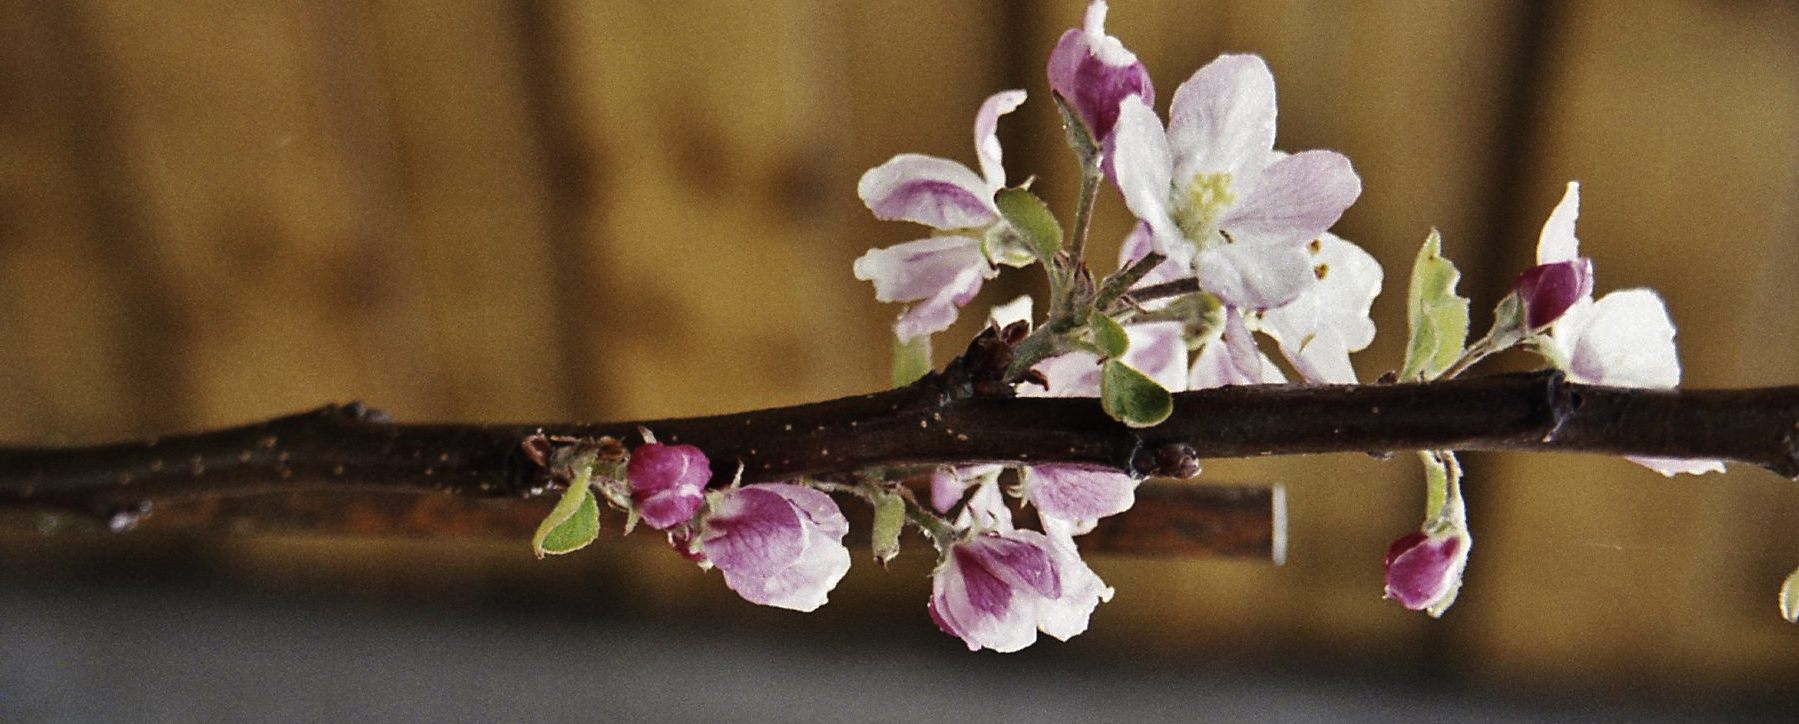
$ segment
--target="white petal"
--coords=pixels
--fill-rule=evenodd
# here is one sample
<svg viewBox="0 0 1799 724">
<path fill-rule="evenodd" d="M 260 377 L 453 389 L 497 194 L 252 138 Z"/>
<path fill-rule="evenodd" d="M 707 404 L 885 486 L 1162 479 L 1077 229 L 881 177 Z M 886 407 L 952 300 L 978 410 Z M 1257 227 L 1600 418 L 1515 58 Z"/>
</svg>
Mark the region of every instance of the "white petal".
<svg viewBox="0 0 1799 724">
<path fill-rule="evenodd" d="M 1052 533 L 1049 537 L 1062 583 L 1062 595 L 1055 599 L 1040 601 L 1037 608 L 1037 626 L 1044 633 L 1063 641 L 1086 631 L 1091 614 L 1100 602 L 1112 600 L 1113 592 L 1081 559 L 1072 539 Z"/>
<path fill-rule="evenodd" d="M 1175 178 L 1188 179 L 1199 173 L 1230 173 L 1236 188 L 1252 187 L 1273 148 L 1276 128 L 1276 103 L 1274 78 L 1262 58 L 1251 55 L 1223 55 L 1200 69 L 1176 90 L 1171 103 L 1168 142 L 1174 153 Z"/>
<path fill-rule="evenodd" d="M 998 118 L 1013 111 L 1025 101 L 1027 93 L 1023 90 L 1010 90 L 997 93 L 987 99 L 978 111 L 974 129 L 974 135 L 977 158 L 988 189 L 997 190 L 1005 185 L 1006 177 L 1002 162 L 1003 152 L 996 133 Z"/>
<path fill-rule="evenodd" d="M 1725 472 L 1724 461 L 1715 459 L 1688 459 L 1627 456 L 1629 461 L 1645 466 L 1668 477 L 1683 473 L 1697 475 L 1714 472 L 1721 473 Z"/>
<path fill-rule="evenodd" d="M 1037 364 L 1033 369 L 1043 375 L 1048 383 L 1048 389 L 1044 390 L 1034 385 L 1019 385 L 1017 395 L 1028 397 L 1098 397 L 1100 391 L 1101 367 L 1097 356 L 1087 352 L 1072 352 L 1047 359 Z"/>
<path fill-rule="evenodd" d="M 946 230 L 984 227 L 998 220 L 999 215 L 992 199 L 995 189 L 987 185 L 986 181 L 962 164 L 942 158 L 915 154 L 901 154 L 866 172 L 858 182 L 858 194 L 874 215 L 881 220 L 904 220 Z"/>
<path fill-rule="evenodd" d="M 1284 355 L 1309 382 L 1350 383 L 1357 381 L 1347 354 L 1367 348 L 1375 334 L 1375 326 L 1370 316 L 1372 302 L 1379 294 L 1384 275 L 1378 261 L 1354 244 L 1327 233 L 1318 239 L 1318 249 L 1312 256 L 1315 270 L 1322 268 L 1323 277 L 1308 291 L 1290 303 L 1266 312 L 1262 319 L 1262 329 L 1277 341 Z"/>
<path fill-rule="evenodd" d="M 1240 242 L 1282 243 L 1310 241 L 1329 229 L 1360 195 L 1361 183 L 1347 158 L 1333 151 L 1313 150 L 1284 156 L 1269 164 L 1249 193 L 1227 212 L 1218 224 Z"/>
<path fill-rule="evenodd" d="M 989 314 L 989 321 L 997 326 L 1004 327 L 1019 321 L 1033 322 L 1033 298 L 1028 294 L 1020 296 L 1009 302 L 992 307 Z"/>
<path fill-rule="evenodd" d="M 1136 287 L 1140 288 L 1175 280 L 1190 275 L 1194 246 L 1182 240 L 1171 246 L 1158 245 L 1152 231 L 1147 223 L 1139 221 L 1121 244 L 1118 267 L 1123 269 L 1141 259 L 1153 250 L 1163 254 L 1167 259 L 1154 268 L 1139 281 Z M 1155 309 L 1166 305 L 1169 300 L 1158 300 L 1148 306 Z"/>
<path fill-rule="evenodd" d="M 1074 465 L 1041 465 L 1022 467 L 1022 482 L 1025 496 L 1042 516 L 1054 517 L 1073 524 L 1078 533 L 1088 532 L 1099 519 L 1126 511 L 1134 504 L 1134 491 L 1139 483 L 1132 476 L 1111 469 L 1093 468 Z"/>
<path fill-rule="evenodd" d="M 1155 322 L 1129 325 L 1125 327 L 1130 344 L 1121 361 L 1155 381 L 1171 392 L 1181 391 L 1185 386 L 1188 362 L 1183 323 L 1176 322 Z M 1092 393 L 1097 397 L 1098 392 L 1096 388 Z"/>
<path fill-rule="evenodd" d="M 1169 213 L 1168 202 L 1172 187 L 1173 160 L 1169 150 L 1168 139 L 1154 113 L 1139 97 L 1133 96 L 1123 101 L 1114 131 L 1114 149 L 1111 155 L 1118 185 L 1127 205 L 1136 217 L 1148 223 L 1157 238 L 1178 238 L 1179 231 Z"/>
<path fill-rule="evenodd" d="M 1584 300 L 1571 307 L 1555 325 L 1552 332 L 1554 339 L 1567 356 L 1567 373 L 1577 382 L 1625 387 L 1669 388 L 1679 383 L 1680 371 L 1674 339 L 1675 330 L 1662 301 L 1652 290 L 1633 289 L 1613 292 L 1591 303 Z"/>
<path fill-rule="evenodd" d="M 1537 252 L 1537 264 L 1542 264 L 1575 260 L 1578 256 L 1578 240 L 1575 235 L 1575 227 L 1579 209 L 1579 183 L 1571 180 L 1567 185 L 1564 195 L 1547 220 L 1541 232 Z"/>
<path fill-rule="evenodd" d="M 1221 337 L 1206 344 L 1201 350 L 1190 373 L 1189 388 L 1194 390 L 1236 385 L 1283 383 L 1287 381 L 1276 365 L 1259 350 L 1252 335 L 1244 326 L 1237 310 L 1227 310 L 1226 327 Z"/>
<path fill-rule="evenodd" d="M 1275 308 L 1291 302 L 1310 289 L 1317 281 L 1310 259 L 1303 245 L 1267 245 L 1240 241 L 1212 246 L 1199 254 L 1195 267 L 1201 287 L 1217 296 L 1227 304 L 1240 309 L 1257 311 Z"/>
</svg>

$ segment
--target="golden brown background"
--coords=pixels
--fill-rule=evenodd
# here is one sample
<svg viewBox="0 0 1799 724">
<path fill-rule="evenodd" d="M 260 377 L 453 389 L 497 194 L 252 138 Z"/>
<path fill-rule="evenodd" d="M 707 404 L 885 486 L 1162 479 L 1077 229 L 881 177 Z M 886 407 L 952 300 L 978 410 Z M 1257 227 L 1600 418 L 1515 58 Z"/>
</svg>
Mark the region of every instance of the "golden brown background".
<svg viewBox="0 0 1799 724">
<path fill-rule="evenodd" d="M 1074 182 L 1041 69 L 1056 36 L 1079 21 L 1084 2 L 426 2 L 0 2 L 0 438 L 12 443 L 76 443 L 245 422 L 333 401 L 364 399 L 404 420 L 614 419 L 724 412 L 865 392 L 886 382 L 888 306 L 848 272 L 864 249 L 916 238 L 920 229 L 872 221 L 853 194 L 857 175 L 895 153 L 915 150 L 971 162 L 972 112 L 990 91 L 1023 86 L 1033 100 L 1001 124 L 1013 179 L 1039 174 L 1038 189 L 1066 214 Z M 1353 159 L 1366 191 L 1337 228 L 1384 263 L 1389 282 L 1375 309 L 1382 335 L 1356 362 L 1365 379 L 1399 363 L 1405 266 L 1430 226 L 1441 228 L 1481 317 L 1533 252 L 1537 229 L 1569 178 L 1584 182 L 1580 235 L 1604 290 L 1653 285 L 1668 299 L 1690 386 L 1799 384 L 1799 4 L 1784 2 L 1115 2 L 1108 26 L 1150 66 L 1163 106 L 1180 80 L 1221 51 L 1262 53 L 1279 81 L 1282 149 L 1336 148 Z M 1774 589 L 1799 560 L 1799 488 L 1762 470 L 1668 480 L 1614 458 L 1506 455 L 1470 459 L 1475 552 L 1460 603 L 1435 623 L 1380 599 L 1380 554 L 1421 512 L 1417 469 L 1355 456 L 1212 463 L 1206 479 L 1287 484 L 1293 525 L 1288 564 L 1097 559 L 1094 567 L 1120 590 L 1087 635 L 1050 656 L 1418 673 L 1480 690 L 1649 702 L 1786 702 L 1799 675 L 1799 630 L 1775 616 Z M 532 562 L 523 541 L 425 543 L 222 538 L 45 538 L 14 534 L 0 541 L 1 571 L 103 593 L 121 570 L 304 597 L 334 591 L 405 606 L 588 608 L 619 616 L 707 617 L 787 633 L 815 624 L 878 658 L 884 638 L 854 639 L 874 629 L 925 630 L 926 553 L 884 574 L 861 560 L 824 612 L 810 619 L 738 604 L 720 582 L 649 546 L 607 545 L 561 561 Z M 1095 232 L 1106 255 L 1127 224 L 1122 204 L 1106 196 Z M 971 309 L 1032 289 L 1030 272 L 1002 277 Z M 973 329 L 974 313 L 938 342 L 940 363 Z M 923 644 L 934 656 L 960 648 L 947 638 Z"/>
</svg>

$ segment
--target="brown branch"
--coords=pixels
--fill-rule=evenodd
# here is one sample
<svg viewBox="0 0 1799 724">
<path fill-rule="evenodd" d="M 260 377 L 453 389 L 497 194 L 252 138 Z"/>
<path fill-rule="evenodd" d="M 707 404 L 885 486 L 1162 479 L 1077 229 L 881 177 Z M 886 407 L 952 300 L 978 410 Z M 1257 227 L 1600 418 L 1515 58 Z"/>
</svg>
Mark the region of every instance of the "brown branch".
<svg viewBox="0 0 1799 724">
<path fill-rule="evenodd" d="M 1157 427 L 1133 431 L 1109 419 L 1095 400 L 977 396 L 952 368 L 906 388 L 811 404 L 710 417 L 584 425 L 397 424 L 356 403 L 230 429 L 86 448 L 0 448 L 0 505 L 40 504 L 107 515 L 139 509 L 145 503 L 327 487 L 442 492 L 482 497 L 530 497 L 544 488 L 540 472 L 520 451 L 520 441 L 532 433 L 633 438 L 641 424 L 666 441 L 698 445 L 714 460 L 715 482 L 729 481 L 740 462 L 750 482 L 847 473 L 871 467 L 975 462 L 1095 464 L 1155 475 L 1189 471 L 1200 458 L 1339 452 L 1377 452 L 1422 449 L 1507 450 L 1718 458 L 1757 465 L 1799 480 L 1799 386 L 1745 390 L 1641 390 L 1574 385 L 1553 371 L 1422 384 L 1321 386 L 1279 385 L 1234 387 L 1179 393 L 1172 418 Z"/>
</svg>

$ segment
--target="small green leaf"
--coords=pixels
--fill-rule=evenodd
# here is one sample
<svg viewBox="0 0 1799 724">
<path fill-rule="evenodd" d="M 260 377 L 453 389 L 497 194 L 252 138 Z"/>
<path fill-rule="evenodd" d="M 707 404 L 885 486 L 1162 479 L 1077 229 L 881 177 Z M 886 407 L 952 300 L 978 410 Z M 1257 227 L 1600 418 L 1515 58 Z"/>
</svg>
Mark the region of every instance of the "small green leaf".
<svg viewBox="0 0 1799 724">
<path fill-rule="evenodd" d="M 929 335 L 921 335 L 908 342 L 901 342 L 896 336 L 894 340 L 893 357 L 891 371 L 891 381 L 894 388 L 903 387 L 923 377 L 932 371 L 931 352 L 931 344 Z"/>
<path fill-rule="evenodd" d="M 1167 419 L 1172 414 L 1172 396 L 1160 384 L 1119 360 L 1107 360 L 1102 369 L 1101 392 L 1102 407 L 1109 416 L 1128 426 L 1138 428 L 1154 426 Z"/>
<path fill-rule="evenodd" d="M 1782 617 L 1789 622 L 1799 623 L 1799 569 L 1796 570 L 1786 578 L 1780 590 L 1779 597 L 1780 608 Z"/>
<path fill-rule="evenodd" d="M 597 538 L 599 527 L 598 506 L 594 495 L 587 481 L 587 475 L 583 474 L 565 491 L 558 503 L 538 527 L 532 539 L 532 548 L 539 559 L 547 554 L 556 555 L 565 554 L 585 547 Z"/>
<path fill-rule="evenodd" d="M 874 507 L 874 513 L 871 534 L 871 541 L 875 560 L 884 566 L 898 554 L 900 546 L 899 539 L 905 523 L 905 502 L 901 496 L 887 491 L 879 491 L 874 494 L 871 501 Z"/>
<path fill-rule="evenodd" d="M 1020 187 L 1001 189 L 995 196 L 995 203 L 1003 216 L 1023 237 L 1034 255 L 1041 261 L 1048 264 L 1062 248 L 1062 230 L 1058 221 L 1041 199 L 1027 189 Z"/>
<path fill-rule="evenodd" d="M 1454 363 L 1463 354 L 1469 325 L 1469 301 L 1454 292 L 1461 275 L 1453 264 L 1441 254 L 1441 240 L 1439 232 L 1433 229 L 1417 255 L 1410 281 L 1408 300 L 1408 315 L 1410 338 L 1400 378 L 1404 380 L 1433 380 Z"/>
<path fill-rule="evenodd" d="M 1096 310 L 1089 315 L 1089 324 L 1091 328 L 1094 342 L 1103 357 L 1110 359 L 1120 358 L 1127 350 L 1129 345 L 1128 334 L 1121 324 L 1099 311 Z"/>
</svg>

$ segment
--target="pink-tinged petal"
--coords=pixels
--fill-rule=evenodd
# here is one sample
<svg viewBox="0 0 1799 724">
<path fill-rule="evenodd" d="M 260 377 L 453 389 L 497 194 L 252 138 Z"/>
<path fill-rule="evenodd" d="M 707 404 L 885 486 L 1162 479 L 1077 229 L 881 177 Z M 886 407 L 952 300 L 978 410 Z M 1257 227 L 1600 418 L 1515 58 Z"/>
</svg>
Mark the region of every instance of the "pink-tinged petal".
<svg viewBox="0 0 1799 724">
<path fill-rule="evenodd" d="M 1520 274 L 1514 281 L 1513 290 L 1526 308 L 1526 325 L 1529 330 L 1539 330 L 1557 321 L 1564 313 L 1578 302 L 1591 296 L 1594 284 L 1593 264 L 1589 258 L 1579 258 L 1573 260 L 1540 264 Z"/>
<path fill-rule="evenodd" d="M 1115 178 L 1128 207 L 1135 216 L 1148 224 L 1157 240 L 1177 240 L 1181 238 L 1179 230 L 1171 216 L 1168 205 L 1172 188 L 1173 158 L 1161 123 L 1152 110 L 1140 98 L 1132 97 L 1122 102 L 1114 133 L 1114 150 L 1111 156 L 1115 172 Z"/>
<path fill-rule="evenodd" d="M 1134 491 L 1138 483 L 1132 476 L 1111 469 L 1091 468 L 1073 465 L 1039 465 L 1022 468 L 1022 481 L 1025 496 L 1042 516 L 1055 518 L 1072 523 L 1075 534 L 1088 532 L 1102 518 L 1124 512 L 1134 504 Z"/>
<path fill-rule="evenodd" d="M 1125 326 L 1130 344 L 1121 361 L 1155 381 L 1171 392 L 1184 390 L 1187 376 L 1188 357 L 1183 324 L 1178 322 L 1153 322 Z M 1093 392 L 1093 397 L 1098 395 L 1097 387 Z"/>
<path fill-rule="evenodd" d="M 1327 233 L 1308 246 L 1318 283 L 1294 301 L 1264 313 L 1262 329 L 1278 343 L 1284 355 L 1304 378 L 1314 383 L 1353 383 L 1357 378 L 1347 356 L 1368 347 L 1375 334 L 1375 326 L 1370 316 L 1371 305 L 1380 292 L 1384 274 L 1377 260 L 1354 244 Z"/>
<path fill-rule="evenodd" d="M 959 309 L 970 301 L 977 294 L 985 279 L 991 276 L 989 269 L 970 269 L 964 271 L 935 295 L 912 306 L 902 313 L 895 325 L 895 336 L 903 343 L 947 329 L 954 323 Z"/>
<path fill-rule="evenodd" d="M 633 450 L 627 468 L 627 478 L 633 502 L 638 508 L 643 520 L 654 529 L 663 530 L 691 519 L 703 501 L 703 491 L 712 474 L 707 458 L 698 448 L 691 445 L 665 445 L 657 443 L 646 443 Z"/>
<path fill-rule="evenodd" d="M 1583 300 L 1567 310 L 1552 329 L 1553 339 L 1565 354 L 1570 378 L 1578 382 L 1625 387 L 1669 388 L 1679 383 L 1680 371 L 1674 339 L 1675 329 L 1659 296 L 1647 288 L 1612 292 L 1591 303 Z"/>
<path fill-rule="evenodd" d="M 1135 288 L 1141 288 L 1176 280 L 1190 275 L 1194 248 L 1183 240 L 1169 248 L 1159 248 L 1149 225 L 1141 221 L 1134 226 L 1121 245 L 1118 265 L 1120 269 L 1126 268 L 1154 250 L 1166 256 L 1165 260 L 1140 279 Z M 1165 305 L 1167 300 L 1157 300 L 1155 305 Z"/>
<path fill-rule="evenodd" d="M 879 249 L 871 249 L 853 263 L 853 271 L 856 279 L 874 282 L 877 300 L 884 302 L 907 302 L 930 298 L 941 293 L 944 289 L 962 284 L 961 279 L 972 269 L 985 279 L 997 274 L 982 252 L 980 239 L 962 236 L 942 236 L 917 240 Z"/>
<path fill-rule="evenodd" d="M 972 557 L 956 554 L 962 549 L 958 545 L 933 575 L 933 590 L 928 609 L 941 629 L 962 639 L 971 651 L 987 648 L 1002 652 L 1017 652 L 1035 642 L 1036 633 L 1033 604 L 1014 593 L 1006 584 Z"/>
<path fill-rule="evenodd" d="M 947 466 L 941 466 L 933 472 L 931 479 L 931 492 L 930 496 L 933 509 L 940 514 L 948 512 L 961 498 L 966 489 L 966 485 L 962 479 L 956 475 L 953 469 Z"/>
<path fill-rule="evenodd" d="M 1050 87 L 1072 107 L 1095 138 L 1103 143 L 1110 135 L 1117 119 L 1119 104 L 1124 98 L 1136 95 L 1153 105 L 1154 91 L 1146 67 L 1118 40 L 1104 32 L 1104 21 L 1107 9 L 1104 0 L 1098 0 L 1088 6 L 1083 29 L 1066 31 L 1050 55 L 1048 73 Z"/>
<path fill-rule="evenodd" d="M 992 199 L 995 188 L 963 164 L 941 158 L 916 154 L 901 154 L 865 173 L 858 183 L 858 195 L 876 217 L 883 220 L 904 220 L 946 230 L 986 227 L 1000 218 Z"/>
<path fill-rule="evenodd" d="M 1190 374 L 1188 389 L 1198 390 L 1225 386 L 1282 383 L 1286 381 L 1284 376 L 1271 360 L 1260 352 L 1251 333 L 1246 329 L 1238 312 L 1232 308 L 1226 312 L 1226 327 L 1221 337 L 1206 344 L 1201 350 Z"/>
<path fill-rule="evenodd" d="M 1024 90 L 1009 90 L 994 94 L 984 101 L 978 112 L 974 128 L 974 136 L 977 158 L 987 189 L 994 190 L 1004 187 L 1006 176 L 1003 166 L 1003 152 L 996 132 L 999 118 L 1018 108 L 1028 96 Z"/>
<path fill-rule="evenodd" d="M 1423 610 L 1440 604 L 1459 589 L 1472 541 L 1464 532 L 1433 536 L 1416 531 L 1400 538 L 1391 545 L 1385 561 L 1386 596 L 1411 610 Z"/>
<path fill-rule="evenodd" d="M 806 547 L 805 532 L 799 514 L 785 498 L 761 486 L 747 486 L 721 493 L 706 517 L 700 544 L 707 558 L 726 573 L 728 583 L 735 577 L 746 577 L 758 581 L 764 580 L 788 565 L 802 553 Z M 742 591 L 735 584 L 732 589 Z"/>
<path fill-rule="evenodd" d="M 1201 252 L 1195 262 L 1195 271 L 1201 287 L 1215 295 L 1230 306 L 1245 310 L 1258 311 L 1276 308 L 1292 302 L 1317 284 L 1310 257 L 1303 245 L 1278 245 L 1258 244 L 1240 241 L 1215 245 Z"/>
<path fill-rule="evenodd" d="M 1572 261 L 1578 258 L 1578 240 L 1575 235 L 1575 227 L 1579 209 L 1579 182 L 1570 181 L 1562 198 L 1552 212 L 1541 231 L 1537 255 L 1537 264 Z"/>
<path fill-rule="evenodd" d="M 1072 352 L 1044 360 L 1032 369 L 1043 375 L 1048 385 L 1046 390 L 1033 385 L 1020 385 L 1016 394 L 1026 397 L 1098 397 L 1100 388 L 1101 368 L 1098 356 L 1087 352 Z"/>
<path fill-rule="evenodd" d="M 1231 173 L 1233 186 L 1239 189 L 1253 187 L 1274 145 L 1276 126 L 1276 103 L 1274 79 L 1264 60 L 1254 55 L 1223 55 L 1203 67 L 1177 89 L 1171 103 L 1168 142 L 1176 158 L 1174 178 L 1189 179 L 1200 173 Z"/>
<path fill-rule="evenodd" d="M 1361 193 L 1361 182 L 1347 158 L 1333 151 L 1313 150 L 1282 156 L 1268 165 L 1253 189 L 1224 215 L 1218 224 L 1240 242 L 1278 243 L 1303 243 L 1319 237 L 1335 223 Z"/>
<path fill-rule="evenodd" d="M 1722 473 L 1726 471 L 1724 461 L 1716 459 L 1688 459 L 1633 456 L 1626 456 L 1630 461 L 1649 468 L 1669 478 L 1679 474 L 1688 474 L 1697 475 L 1715 472 Z"/>
<path fill-rule="evenodd" d="M 762 484 L 718 492 L 712 508 L 704 520 L 699 548 L 706 558 L 723 573 L 727 586 L 752 603 L 809 612 L 826 602 L 828 593 L 841 579 L 849 567 L 849 556 L 841 541 L 849 525 L 830 497 L 816 490 L 789 484 Z"/>
<path fill-rule="evenodd" d="M 958 468 L 956 473 L 970 484 L 976 486 L 976 491 L 970 495 L 964 509 L 954 522 L 957 527 L 993 531 L 1008 531 L 1014 528 L 1011 510 L 1007 507 L 1005 497 L 1000 488 L 998 477 L 1004 467 L 996 465 L 977 465 Z"/>
<path fill-rule="evenodd" d="M 977 556 L 984 566 L 1014 590 L 1047 598 L 1055 598 L 1061 595 L 1060 577 L 1053 564 L 1047 539 L 1039 532 L 1027 530 L 1015 530 L 979 535 L 956 549 L 962 553 Z"/>
<path fill-rule="evenodd" d="M 1081 559 L 1074 543 L 1065 531 L 1060 531 L 1053 522 L 1046 521 L 1045 526 L 1048 538 L 1052 544 L 1051 551 L 1062 582 L 1062 595 L 1057 598 L 1040 602 L 1037 611 L 1038 628 L 1044 633 L 1063 641 L 1086 631 L 1092 613 L 1099 603 L 1111 600 L 1114 592 Z"/>
</svg>

